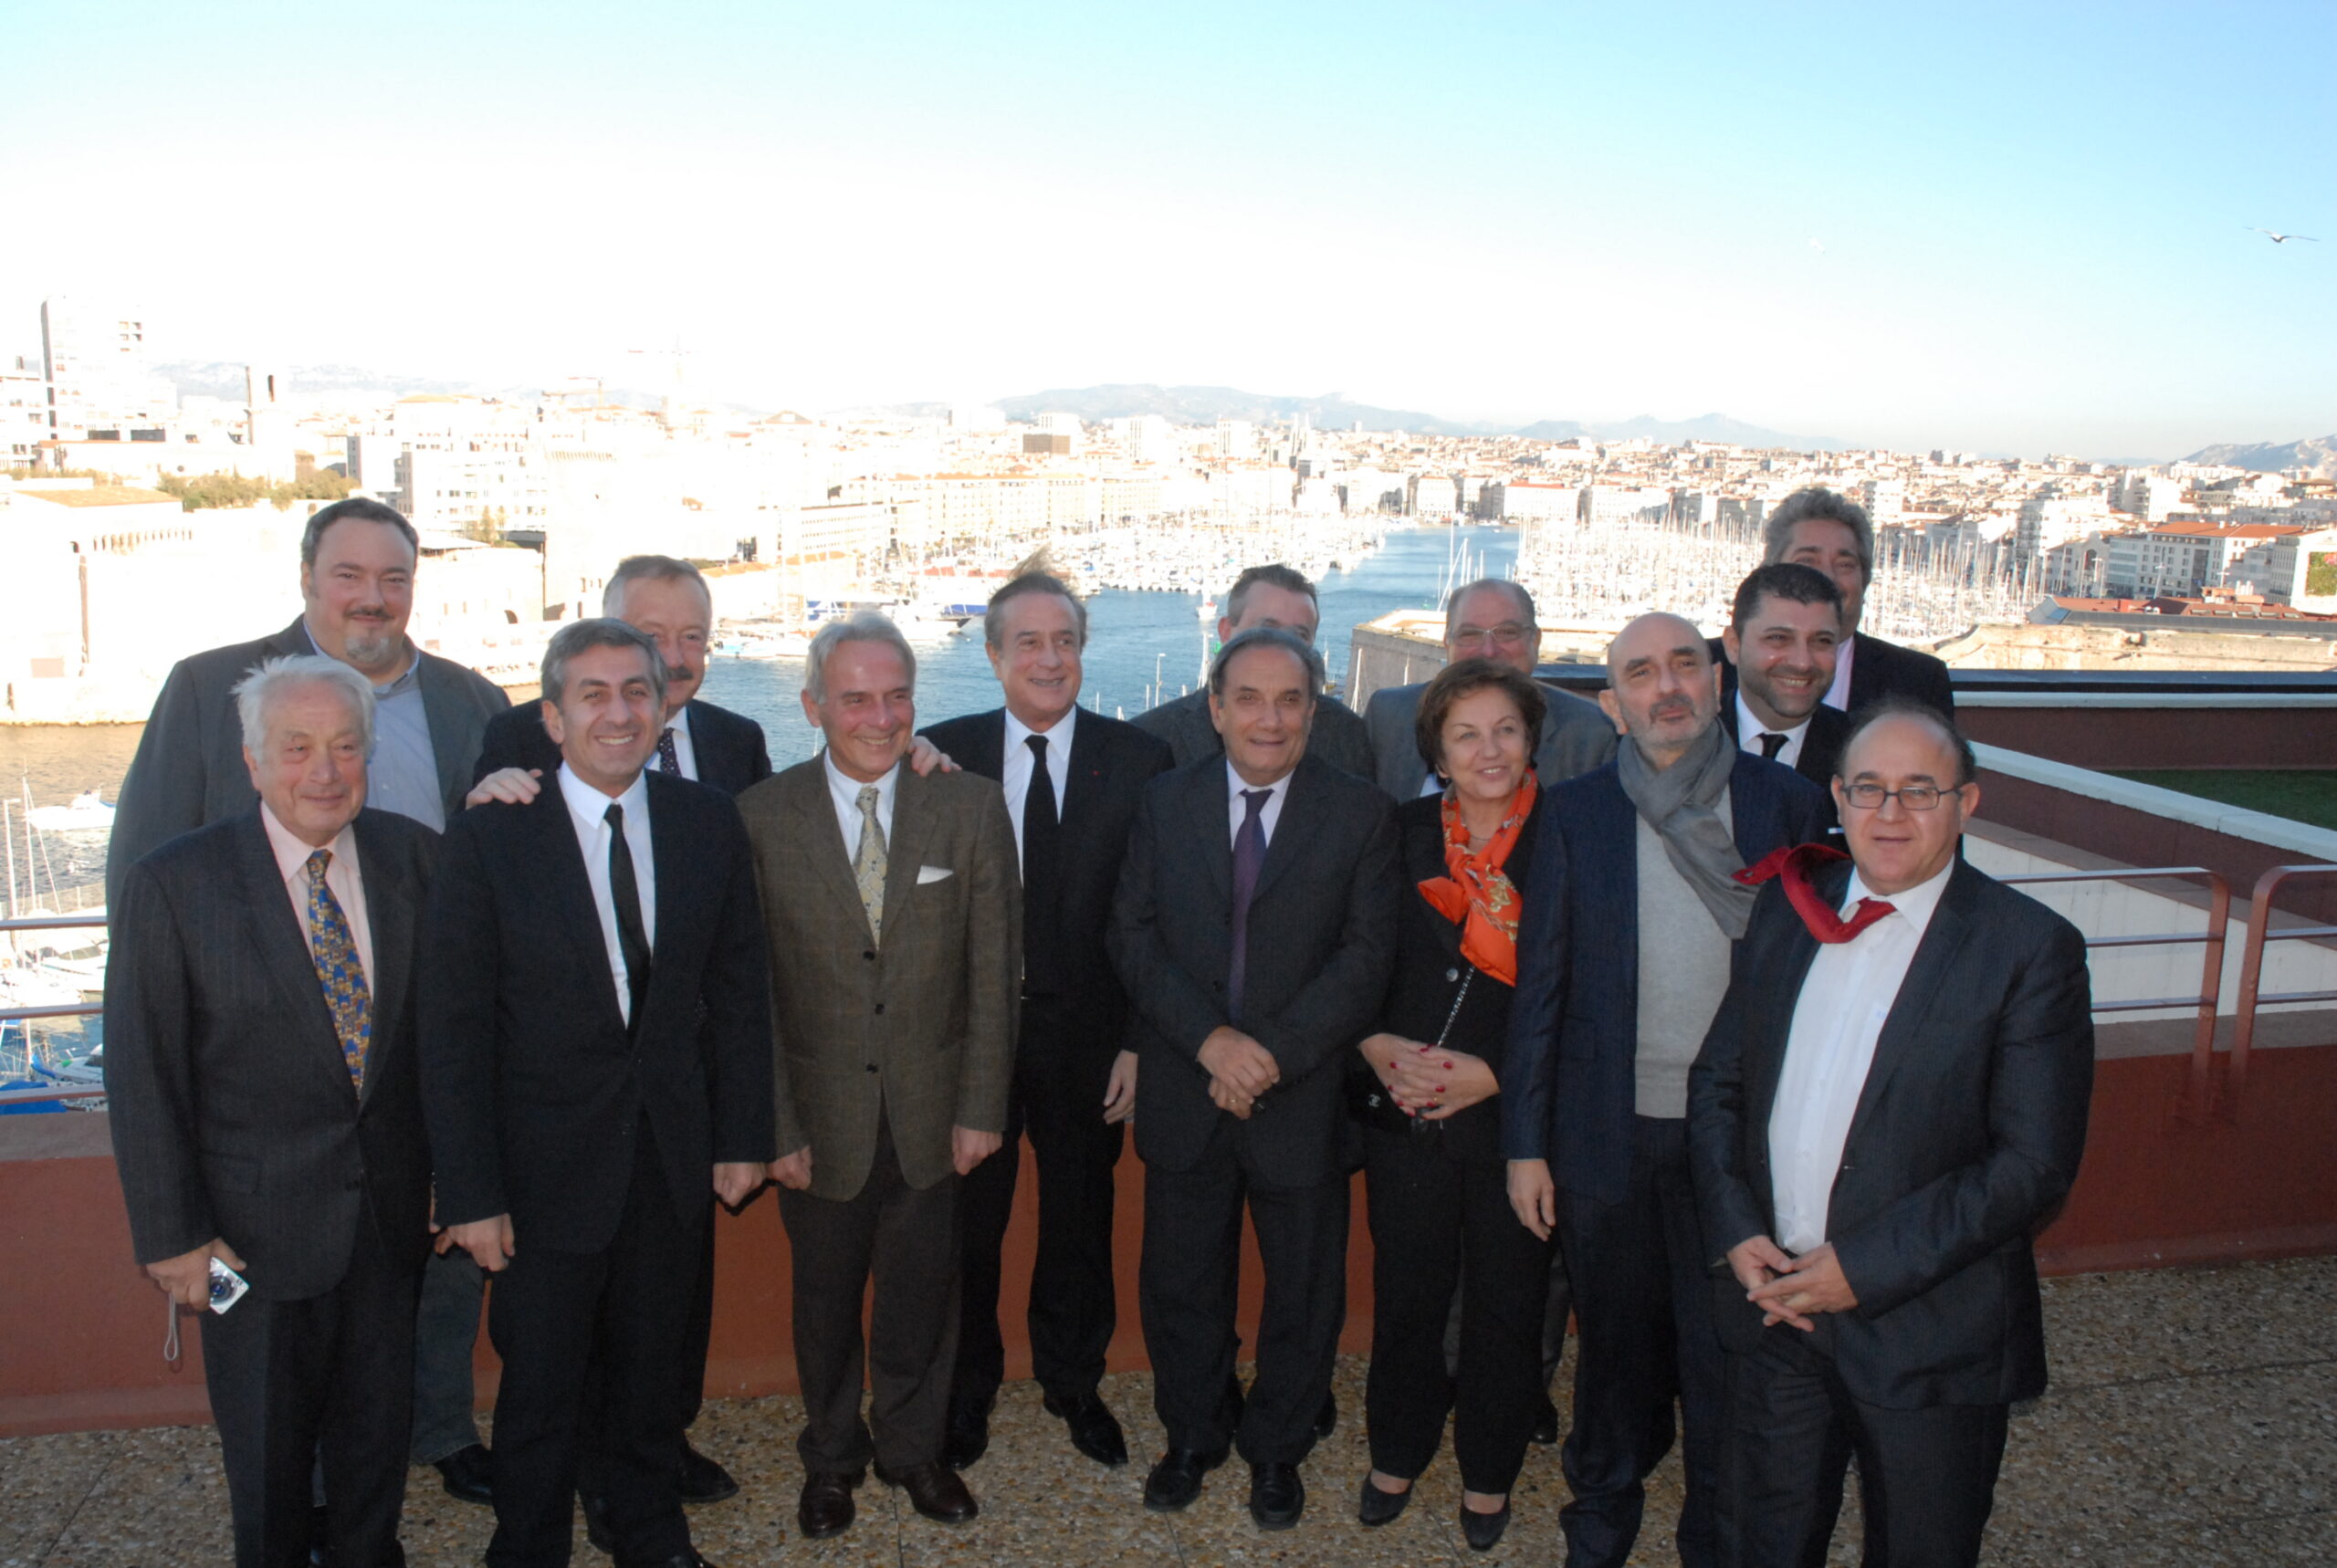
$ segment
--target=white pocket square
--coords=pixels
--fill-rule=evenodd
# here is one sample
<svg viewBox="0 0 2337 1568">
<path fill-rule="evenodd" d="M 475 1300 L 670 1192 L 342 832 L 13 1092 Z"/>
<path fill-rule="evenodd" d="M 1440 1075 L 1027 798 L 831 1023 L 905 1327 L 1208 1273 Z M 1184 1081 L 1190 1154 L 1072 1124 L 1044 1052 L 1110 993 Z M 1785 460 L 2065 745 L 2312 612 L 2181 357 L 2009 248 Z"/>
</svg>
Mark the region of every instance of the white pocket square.
<svg viewBox="0 0 2337 1568">
<path fill-rule="evenodd" d="M 921 865 L 918 870 L 916 884 L 922 885 L 948 879 L 954 873 L 950 868 L 928 865 Z"/>
</svg>

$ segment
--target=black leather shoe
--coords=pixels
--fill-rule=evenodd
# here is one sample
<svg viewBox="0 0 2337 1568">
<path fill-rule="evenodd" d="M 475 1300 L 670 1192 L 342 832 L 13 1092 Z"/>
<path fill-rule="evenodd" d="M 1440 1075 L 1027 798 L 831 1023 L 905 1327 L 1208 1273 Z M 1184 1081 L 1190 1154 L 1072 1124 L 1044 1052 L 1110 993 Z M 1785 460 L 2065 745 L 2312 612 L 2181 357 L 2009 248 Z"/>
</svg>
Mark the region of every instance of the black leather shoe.
<svg viewBox="0 0 2337 1568">
<path fill-rule="evenodd" d="M 1145 1507 L 1152 1511 L 1175 1511 L 1184 1510 L 1199 1497 L 1205 1475 L 1223 1464 L 1229 1456 L 1226 1449 L 1207 1452 L 1172 1448 L 1157 1462 L 1148 1476 L 1144 1491 Z"/>
<path fill-rule="evenodd" d="M 1336 1430 L 1338 1416 L 1335 1392 L 1326 1392 L 1324 1400 L 1315 1416 L 1313 1429 L 1315 1437 L 1319 1440 L 1329 1438 Z"/>
<path fill-rule="evenodd" d="M 473 1443 L 435 1462 L 435 1467 L 441 1476 L 445 1490 L 451 1496 L 460 1500 L 491 1506 L 493 1501 L 491 1455 L 484 1446 Z"/>
<path fill-rule="evenodd" d="M 885 1484 L 904 1490 L 916 1511 L 927 1519 L 948 1524 L 970 1522 L 979 1514 L 979 1505 L 955 1470 L 944 1463 L 927 1463 L 896 1473 L 876 1466 L 876 1478 Z"/>
<path fill-rule="evenodd" d="M 607 1519 L 605 1497 L 580 1491 L 578 1500 L 585 1522 L 588 1543 L 596 1550 L 612 1556 L 615 1556 L 616 1545 L 614 1532 Z"/>
<path fill-rule="evenodd" d="M 1051 1395 L 1042 1397 L 1044 1410 L 1064 1421 L 1073 1445 L 1078 1452 L 1106 1467 L 1118 1468 L 1129 1462 L 1123 1429 L 1097 1393 L 1092 1392 L 1074 1398 L 1060 1400 Z"/>
<path fill-rule="evenodd" d="M 840 1534 L 853 1524 L 856 1511 L 852 1490 L 864 1479 L 861 1472 L 809 1471 L 800 1494 L 797 1518 L 800 1532 L 805 1540 L 822 1540 Z"/>
<path fill-rule="evenodd" d="M 1497 1512 L 1486 1513 L 1472 1511 L 1463 1504 L 1460 1514 L 1463 1535 L 1471 1550 L 1481 1552 L 1492 1550 L 1502 1539 L 1511 1517 L 1510 1506 L 1506 1501 Z"/>
<path fill-rule="evenodd" d="M 951 1470 L 963 1470 L 979 1461 L 986 1452 L 990 1438 L 989 1416 L 991 1404 L 986 1402 L 980 1406 L 953 1406 L 948 1412 L 945 1429 L 942 1461 Z"/>
<path fill-rule="evenodd" d="M 1357 1513 L 1358 1521 L 1367 1528 L 1377 1528 L 1391 1522 L 1402 1514 L 1410 1500 L 1413 1488 L 1400 1492 L 1389 1492 L 1378 1486 L 1368 1472 L 1361 1484 Z"/>
<path fill-rule="evenodd" d="M 1556 1444 L 1559 1439 L 1558 1414 L 1553 1402 L 1546 1395 L 1541 1401 L 1540 1410 L 1530 1436 L 1532 1443 L 1545 1447 Z"/>
<path fill-rule="evenodd" d="M 682 1445 L 680 1474 L 678 1486 L 679 1499 L 684 1504 L 699 1504 L 721 1501 L 736 1496 L 741 1488 L 722 1465 L 695 1449 L 685 1436 Z"/>
<path fill-rule="evenodd" d="M 1249 1507 L 1252 1517 L 1261 1528 L 1271 1530 L 1289 1529 L 1298 1524 L 1304 1510 L 1305 1491 L 1296 1465 L 1268 1463 L 1252 1466 Z"/>
</svg>

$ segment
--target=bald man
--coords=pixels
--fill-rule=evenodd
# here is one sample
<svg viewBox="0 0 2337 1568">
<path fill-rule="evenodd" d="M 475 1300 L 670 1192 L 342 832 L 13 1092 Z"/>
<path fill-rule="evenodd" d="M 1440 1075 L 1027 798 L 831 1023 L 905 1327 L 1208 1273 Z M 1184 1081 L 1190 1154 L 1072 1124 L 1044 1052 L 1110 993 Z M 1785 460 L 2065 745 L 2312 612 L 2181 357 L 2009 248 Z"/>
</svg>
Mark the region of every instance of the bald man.
<svg viewBox="0 0 2337 1568">
<path fill-rule="evenodd" d="M 1676 1537 L 1685 1568 L 1707 1568 L 1720 1560 L 1716 1510 L 1724 1371 L 1689 1170 L 1685 1128 L 1687 1074 L 1730 981 L 1733 956 L 1755 894 L 1734 875 L 1775 849 L 1818 837 L 1826 803 L 1820 789 L 1783 765 L 1738 749 L 1718 721 L 1719 674 L 1702 632 L 1676 615 L 1637 619 L 1612 642 L 1601 706 L 1622 737 L 1613 762 L 1551 789 L 1525 896 L 1503 1102 L 1511 1203 L 1529 1230 L 1558 1237 L 1573 1287 L 1579 1346 L 1572 1421 L 1561 1459 L 1574 1499 L 1561 1512 L 1569 1568 L 1620 1568 L 1638 1537 L 1646 1478 L 1672 1446 L 1678 1400 L 1688 1490 Z"/>
</svg>

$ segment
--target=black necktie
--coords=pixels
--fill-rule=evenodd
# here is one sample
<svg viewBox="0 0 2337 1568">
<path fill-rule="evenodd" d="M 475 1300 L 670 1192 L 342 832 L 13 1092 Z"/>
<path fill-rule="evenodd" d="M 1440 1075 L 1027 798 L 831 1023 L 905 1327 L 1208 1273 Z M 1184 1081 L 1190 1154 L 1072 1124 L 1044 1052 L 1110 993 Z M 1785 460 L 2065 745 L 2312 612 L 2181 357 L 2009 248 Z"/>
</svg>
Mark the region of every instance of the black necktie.
<svg viewBox="0 0 2337 1568">
<path fill-rule="evenodd" d="M 682 771 L 678 758 L 675 731 L 668 726 L 661 731 L 657 747 L 658 767 L 660 771 L 679 777 Z"/>
<path fill-rule="evenodd" d="M 1756 737 L 1765 759 L 1775 760 L 1789 738 L 1787 735 L 1772 732 L 1764 732 Z"/>
<path fill-rule="evenodd" d="M 1032 769 L 1022 807 L 1022 868 L 1023 882 L 1024 990 L 1032 995 L 1052 995 L 1061 990 L 1060 934 L 1056 924 L 1061 847 L 1058 803 L 1048 763 L 1046 737 L 1033 734 L 1025 739 L 1032 757 Z"/>
<path fill-rule="evenodd" d="M 1228 1019 L 1238 1027 L 1241 1020 L 1242 995 L 1245 982 L 1250 906 L 1267 848 L 1262 816 L 1263 806 L 1271 799 L 1272 789 L 1242 790 L 1246 814 L 1235 837 L 1233 848 L 1233 881 L 1231 927 L 1231 956 L 1227 990 Z"/>
<path fill-rule="evenodd" d="M 609 883 L 621 955 L 625 964 L 630 1001 L 628 1029 L 638 1029 L 650 972 L 652 952 L 644 927 L 638 883 L 625 831 L 623 807 L 613 800 L 603 814 L 612 835 L 609 854 Z"/>
</svg>

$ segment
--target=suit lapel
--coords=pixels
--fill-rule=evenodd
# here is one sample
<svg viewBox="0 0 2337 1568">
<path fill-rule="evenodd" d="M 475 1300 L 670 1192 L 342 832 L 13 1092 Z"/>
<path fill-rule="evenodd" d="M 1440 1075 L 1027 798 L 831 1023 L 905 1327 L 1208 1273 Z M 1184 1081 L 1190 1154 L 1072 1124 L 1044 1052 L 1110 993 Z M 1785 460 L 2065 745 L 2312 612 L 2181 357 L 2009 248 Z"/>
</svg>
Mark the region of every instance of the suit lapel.
<svg viewBox="0 0 2337 1568">
<path fill-rule="evenodd" d="M 255 946 L 291 1016 L 303 1019 L 301 1059 L 330 1069 L 343 1092 L 353 1092 L 337 1032 L 299 919 L 294 915 L 267 832 L 255 808 L 236 834 L 236 862 L 245 904 L 254 924 Z"/>
<path fill-rule="evenodd" d="M 1272 837 L 1252 893 L 1252 904 L 1261 899 L 1300 854 L 1321 785 L 1317 771 L 1318 764 L 1311 765 L 1303 759 L 1289 779 Z M 1231 858 L 1229 846 L 1228 866 L 1231 870 Z"/>
<path fill-rule="evenodd" d="M 1162 824 L 1161 841 L 1173 859 L 1160 868 L 1165 874 L 1186 863 L 1183 845 L 1197 846 L 1198 857 L 1211 883 L 1215 907 L 1231 910 L 1232 879 L 1231 847 L 1225 780 L 1225 765 L 1221 758 L 1211 758 L 1207 764 L 1194 767 L 1188 779 L 1182 806 L 1183 824 Z"/>
<path fill-rule="evenodd" d="M 1772 1005 L 1745 1009 L 1746 1026 L 1756 1037 L 1744 1055 L 1747 1109 L 1744 1124 L 1766 1138 L 1801 988 L 1820 946 L 1788 904 L 1776 917 L 1785 929 L 1774 958 L 1757 959 L 1748 955 L 1739 972 L 1761 976 L 1771 987 Z M 1839 904 L 1848 876 L 1847 867 L 1829 867 L 1817 873 L 1813 882 L 1830 904 Z"/>
<path fill-rule="evenodd" d="M 531 832 L 536 841 L 526 860 L 542 866 L 550 884 L 546 891 L 555 922 L 561 927 L 585 965 L 584 973 L 596 975 L 607 983 L 595 986 L 596 1006 L 604 1006 L 622 1027 L 622 1011 L 615 998 L 613 972 L 579 841 L 564 793 L 556 777 L 549 778 L 535 801 L 523 809 L 523 831 Z"/>
<path fill-rule="evenodd" d="M 457 666 L 436 661 L 417 648 L 414 654 L 419 664 L 417 685 L 423 703 L 442 800 L 457 801 L 471 781 L 466 775 L 468 759 L 465 753 L 476 750 L 476 742 L 466 747 L 463 737 L 456 732 L 456 701 L 449 688 L 458 680 Z"/>
<path fill-rule="evenodd" d="M 812 764 L 789 778 L 789 804 L 797 816 L 798 843 L 814 875 L 823 883 L 831 901 L 862 918 L 862 930 L 866 928 L 850 855 L 844 847 L 839 821 L 833 804 L 825 762 L 816 756 Z"/>
<path fill-rule="evenodd" d="M 718 718 L 709 718 L 707 706 L 694 697 L 684 708 L 699 781 L 733 795 L 739 792 L 739 786 L 734 786 L 728 728 Z M 664 911 L 661 893 L 658 913 L 662 923 Z M 655 814 L 653 810 L 653 840 Z"/>
<path fill-rule="evenodd" d="M 1074 830 L 1102 789 L 1106 768 L 1106 753 L 1108 738 L 1095 715 L 1088 714 L 1076 718 L 1066 774 L 1066 786 L 1060 808 L 1059 821 L 1065 844 L 1077 841 Z"/>
<path fill-rule="evenodd" d="M 1972 880 L 1979 874 L 1965 862 L 1958 861 L 1908 967 L 1878 1039 L 1846 1142 L 1856 1138 L 1872 1115 L 1891 1076 L 1913 1047 L 1914 1040 L 1972 929 L 1964 907 Z"/>
<path fill-rule="evenodd" d="M 383 1053 L 399 1035 L 413 963 L 412 940 L 414 925 L 414 893 L 388 855 L 372 826 L 373 813 L 361 811 L 355 828 L 373 961 L 368 978 L 372 1008 L 372 1026 L 362 1100 L 369 1100 L 382 1075 L 377 1070 Z"/>
<path fill-rule="evenodd" d="M 955 759 L 966 769 L 994 780 L 1003 780 L 1006 715 L 1004 708 L 982 716 L 969 727 L 970 744 L 968 747 L 969 755 Z"/>
<path fill-rule="evenodd" d="M 884 907 L 887 925 L 909 908 L 909 892 L 915 886 L 926 846 L 932 839 L 930 781 L 916 774 L 904 761 L 896 768 L 892 830 L 888 839 Z"/>
</svg>

